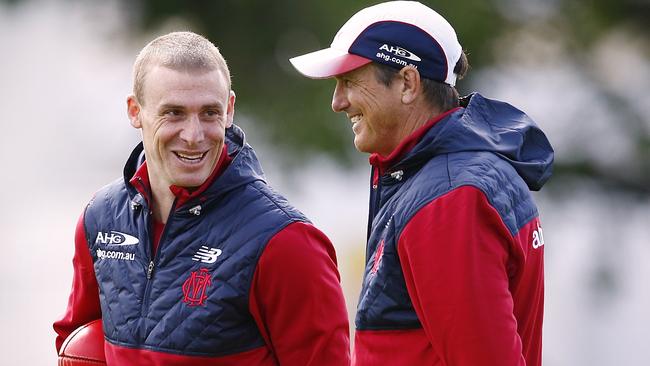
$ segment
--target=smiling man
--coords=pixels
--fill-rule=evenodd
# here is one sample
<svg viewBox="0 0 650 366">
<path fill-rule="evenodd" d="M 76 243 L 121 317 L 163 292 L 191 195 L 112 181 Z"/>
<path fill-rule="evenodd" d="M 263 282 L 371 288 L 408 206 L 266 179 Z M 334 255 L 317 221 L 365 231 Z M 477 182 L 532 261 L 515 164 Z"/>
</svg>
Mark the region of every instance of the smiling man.
<svg viewBox="0 0 650 366">
<path fill-rule="evenodd" d="M 307 218 L 267 185 L 254 151 L 245 141 L 243 131 L 233 123 L 235 99 L 226 62 L 213 44 L 201 36 L 188 32 L 175 32 L 155 39 L 140 52 L 134 67 L 134 92 L 127 100 L 127 110 L 132 126 L 141 130 L 142 141 L 130 155 L 121 178 L 98 191 L 79 219 L 76 232 L 73 285 L 66 314 L 53 325 L 58 335 L 56 345 L 59 350 L 65 338 L 81 325 L 101 318 L 103 323 L 106 363 L 112 365 L 349 365 L 348 321 L 333 248 L 328 238 L 311 224 Z"/>
<path fill-rule="evenodd" d="M 453 27 L 440 15 L 420 2 L 393 1 L 362 9 L 343 25 L 328 48 L 291 59 L 297 71 L 311 78 L 336 78 L 331 109 L 346 114 L 351 123 L 356 149 L 370 154 L 371 186 L 365 273 L 356 318 L 354 365 L 540 366 L 541 360 L 543 301 L 543 238 L 537 209 L 529 190 L 539 190 L 551 175 L 553 151 L 544 134 L 529 117 L 509 104 L 485 98 L 477 93 L 460 99 L 454 83 L 467 72 L 468 64 Z"/>
</svg>

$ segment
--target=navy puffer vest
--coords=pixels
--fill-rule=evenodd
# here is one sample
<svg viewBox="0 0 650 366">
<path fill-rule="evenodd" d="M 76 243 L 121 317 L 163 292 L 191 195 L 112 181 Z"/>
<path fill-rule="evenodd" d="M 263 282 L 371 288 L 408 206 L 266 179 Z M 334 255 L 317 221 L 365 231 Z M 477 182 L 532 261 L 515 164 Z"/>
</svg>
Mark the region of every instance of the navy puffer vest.
<svg viewBox="0 0 650 366">
<path fill-rule="evenodd" d="M 227 142 L 232 162 L 228 167 L 200 197 L 174 209 L 167 222 L 157 252 L 152 257 L 152 216 L 146 200 L 128 182 L 144 159 L 141 144 L 135 149 L 126 165 L 124 178 L 101 189 L 87 208 L 85 215 L 85 229 L 99 287 L 103 323 L 106 339 L 114 345 L 187 355 L 206 356 L 224 356 L 263 346 L 264 342 L 249 311 L 249 291 L 257 263 L 268 241 L 289 223 L 308 220 L 265 183 L 262 171 L 252 148 L 245 143 L 243 133 L 237 126 L 227 129 Z"/>
<path fill-rule="evenodd" d="M 462 186 L 472 186 L 483 192 L 513 236 L 532 218 L 538 215 L 530 190 L 539 190 L 551 175 L 554 153 L 546 137 L 534 122 L 521 111 L 505 103 L 488 99 L 478 94 L 473 94 L 462 101 L 464 107 L 438 121 L 405 156 L 386 171 L 370 194 L 369 223 L 365 273 L 355 321 L 357 330 L 417 329 L 422 328 L 408 293 L 398 254 L 398 242 L 403 230 L 420 209 L 440 196 Z M 378 255 L 381 260 L 378 265 L 375 259 Z"/>
</svg>

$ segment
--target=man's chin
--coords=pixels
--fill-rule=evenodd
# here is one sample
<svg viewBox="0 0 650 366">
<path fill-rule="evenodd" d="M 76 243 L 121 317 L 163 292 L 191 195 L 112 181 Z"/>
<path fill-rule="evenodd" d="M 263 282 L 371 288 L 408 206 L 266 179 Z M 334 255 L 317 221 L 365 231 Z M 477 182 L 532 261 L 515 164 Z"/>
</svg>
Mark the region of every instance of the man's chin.
<svg viewBox="0 0 650 366">
<path fill-rule="evenodd" d="M 360 152 L 363 153 L 372 153 L 369 151 L 369 147 L 365 144 L 363 140 L 357 137 L 356 137 L 354 141 L 355 148 Z"/>
<path fill-rule="evenodd" d="M 202 179 L 198 179 L 195 177 L 191 177 L 193 178 L 183 179 L 179 179 L 175 181 L 174 186 L 180 187 L 185 189 L 189 191 L 193 191 L 197 189 L 204 184 L 207 179 L 207 177 L 206 177 Z"/>
</svg>

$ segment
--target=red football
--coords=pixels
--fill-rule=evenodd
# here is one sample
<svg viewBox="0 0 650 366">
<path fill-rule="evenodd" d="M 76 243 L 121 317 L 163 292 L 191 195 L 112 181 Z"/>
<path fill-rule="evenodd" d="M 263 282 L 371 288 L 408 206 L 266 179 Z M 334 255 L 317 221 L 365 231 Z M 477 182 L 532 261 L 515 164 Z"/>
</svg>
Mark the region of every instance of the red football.
<svg viewBox="0 0 650 366">
<path fill-rule="evenodd" d="M 78 328 L 66 338 L 59 352 L 58 366 L 79 366 L 102 365 L 106 365 L 104 350 L 104 337 L 101 318 L 88 323 Z"/>
</svg>

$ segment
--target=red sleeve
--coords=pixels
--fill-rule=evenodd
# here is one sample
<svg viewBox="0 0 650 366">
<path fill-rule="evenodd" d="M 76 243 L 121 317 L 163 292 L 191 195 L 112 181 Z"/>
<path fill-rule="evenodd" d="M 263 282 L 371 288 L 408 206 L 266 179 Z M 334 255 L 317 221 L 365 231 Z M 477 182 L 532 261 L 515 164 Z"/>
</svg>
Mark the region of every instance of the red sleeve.
<svg viewBox="0 0 650 366">
<path fill-rule="evenodd" d="M 334 249 L 328 238 L 312 225 L 304 223 L 293 223 L 278 233 L 270 240 L 259 261 L 252 283 L 250 295 L 250 310 L 263 336 L 281 366 L 334 366 L 350 364 L 348 318 L 338 272 Z"/>
<path fill-rule="evenodd" d="M 57 334 L 56 341 L 56 348 L 58 352 L 67 336 L 80 326 L 93 320 L 101 318 L 101 311 L 99 301 L 98 287 L 94 271 L 92 260 L 86 239 L 84 225 L 84 215 L 82 214 L 77 223 L 75 237 L 75 251 L 73 259 L 73 273 L 72 288 L 64 316 L 53 324 L 54 329 Z"/>
<path fill-rule="evenodd" d="M 500 366 L 525 365 L 520 337 L 517 332 L 517 323 L 513 313 L 513 301 L 509 288 L 507 266 L 509 246 L 513 239 L 495 209 L 491 206 L 482 192 L 473 187 L 461 187 L 433 201 L 419 211 L 406 226 L 399 239 L 398 252 L 408 291 L 417 314 L 433 348 L 446 365 L 462 366 L 479 365 L 496 365 Z"/>
</svg>

